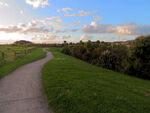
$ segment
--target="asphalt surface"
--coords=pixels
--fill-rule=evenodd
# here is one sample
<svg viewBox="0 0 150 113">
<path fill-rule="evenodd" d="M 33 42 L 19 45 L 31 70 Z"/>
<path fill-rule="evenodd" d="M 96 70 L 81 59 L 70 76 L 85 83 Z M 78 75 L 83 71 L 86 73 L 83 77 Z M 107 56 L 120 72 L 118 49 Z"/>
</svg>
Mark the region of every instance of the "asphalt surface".
<svg viewBox="0 0 150 113">
<path fill-rule="evenodd" d="M 43 59 L 25 65 L 19 68 L 7 76 L 0 80 L 0 113 L 52 113 L 48 107 L 48 106 L 44 92 L 42 87 L 41 72 L 44 65 L 47 62 L 53 58 L 53 55 L 49 52 L 44 49 L 44 50 L 47 54 L 47 56 Z"/>
</svg>

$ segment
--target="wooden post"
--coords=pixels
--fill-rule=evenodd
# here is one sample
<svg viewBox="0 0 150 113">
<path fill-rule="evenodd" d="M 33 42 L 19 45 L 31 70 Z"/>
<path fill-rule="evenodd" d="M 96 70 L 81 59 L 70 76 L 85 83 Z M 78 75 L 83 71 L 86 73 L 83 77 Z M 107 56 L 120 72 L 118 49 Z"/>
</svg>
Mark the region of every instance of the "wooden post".
<svg viewBox="0 0 150 113">
<path fill-rule="evenodd" d="M 24 53 L 27 54 L 27 51 L 25 49 Z"/>
<path fill-rule="evenodd" d="M 16 58 L 17 54 L 15 50 L 14 53 L 14 58 Z"/>
<path fill-rule="evenodd" d="M 2 53 L 2 60 L 6 59 L 5 58 L 5 53 L 4 52 L 0 52 Z"/>
</svg>

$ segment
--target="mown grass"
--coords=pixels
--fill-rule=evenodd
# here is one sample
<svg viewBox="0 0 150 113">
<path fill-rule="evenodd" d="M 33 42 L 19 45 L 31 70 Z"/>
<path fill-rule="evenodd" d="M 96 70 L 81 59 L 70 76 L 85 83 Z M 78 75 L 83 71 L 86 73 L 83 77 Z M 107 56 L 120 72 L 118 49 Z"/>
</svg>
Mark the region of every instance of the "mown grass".
<svg viewBox="0 0 150 113">
<path fill-rule="evenodd" d="M 19 57 L 15 59 L 11 62 L 6 63 L 1 65 L 0 68 L 0 79 L 6 75 L 10 73 L 22 65 L 32 62 L 45 57 L 46 54 L 43 50 L 42 52 L 42 48 L 36 48 L 36 49 L 32 51 L 32 52 L 25 55 Z"/>
<path fill-rule="evenodd" d="M 47 63 L 43 69 L 42 75 L 43 85 L 47 96 L 49 107 L 52 109 L 54 113 L 150 113 L 150 81 L 148 81 L 133 77 L 125 75 L 105 69 L 91 65 L 85 62 L 66 55 L 62 54 L 59 49 L 53 48 L 48 49 L 54 54 L 55 58 L 51 61 Z"/>
</svg>

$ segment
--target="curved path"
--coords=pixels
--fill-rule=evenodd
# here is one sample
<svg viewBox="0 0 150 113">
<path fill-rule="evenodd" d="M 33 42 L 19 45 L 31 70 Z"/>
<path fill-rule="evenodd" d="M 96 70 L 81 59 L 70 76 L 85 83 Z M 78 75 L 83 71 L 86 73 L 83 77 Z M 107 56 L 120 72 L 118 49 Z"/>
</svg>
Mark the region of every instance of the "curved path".
<svg viewBox="0 0 150 113">
<path fill-rule="evenodd" d="M 46 58 L 27 64 L 19 68 L 7 76 L 0 80 L 0 113 L 50 113 L 50 111 L 48 108 L 47 102 L 46 101 L 46 97 L 43 90 L 42 86 L 41 73 L 42 68 L 46 62 L 47 62 L 53 58 L 53 55 L 49 52 L 44 49 L 44 50 L 47 54 Z"/>
</svg>

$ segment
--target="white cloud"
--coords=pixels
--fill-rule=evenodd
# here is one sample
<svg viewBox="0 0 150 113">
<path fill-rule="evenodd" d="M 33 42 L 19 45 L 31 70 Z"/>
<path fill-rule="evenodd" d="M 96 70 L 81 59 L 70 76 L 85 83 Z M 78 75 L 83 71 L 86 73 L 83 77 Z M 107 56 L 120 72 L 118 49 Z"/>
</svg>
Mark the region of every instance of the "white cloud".
<svg viewBox="0 0 150 113">
<path fill-rule="evenodd" d="M 19 23 L 17 26 L 20 28 L 25 28 L 26 26 L 27 25 L 23 23 Z"/>
<path fill-rule="evenodd" d="M 70 14 L 70 12 L 75 11 L 74 9 L 70 8 L 66 7 L 68 8 L 56 9 L 58 13 L 63 12 L 66 14 L 63 16 L 77 16 L 75 15 L 80 16 L 86 16 L 93 15 L 99 12 L 99 10 L 91 11 L 92 12 L 88 11 L 81 10 L 76 13 L 78 14 L 74 13 Z"/>
<path fill-rule="evenodd" d="M 64 33 L 68 31 L 68 29 L 61 29 L 63 30 L 59 29 L 55 29 L 57 30 L 54 32 L 59 33 Z"/>
<path fill-rule="evenodd" d="M 46 40 L 53 40 L 57 38 L 57 35 L 55 34 L 49 34 L 51 35 L 46 35 Z"/>
<path fill-rule="evenodd" d="M 67 34 L 63 36 L 63 39 L 67 39 L 71 38 L 71 35 L 69 34 Z"/>
<path fill-rule="evenodd" d="M 85 34 L 81 36 L 80 39 L 81 40 L 90 40 L 94 37 L 86 35 Z"/>
<path fill-rule="evenodd" d="M 150 25 L 143 25 L 131 23 L 127 23 L 129 24 L 123 24 L 119 26 L 116 27 L 116 32 L 117 34 L 126 35 L 124 34 L 131 35 L 149 35 L 150 33 Z"/>
<path fill-rule="evenodd" d="M 33 22 L 28 23 L 27 25 L 22 23 L 20 23 L 17 25 L 13 25 L 4 27 L 0 27 L 0 32 L 10 33 L 14 33 L 27 34 L 42 33 L 48 33 L 49 31 L 49 29 L 48 29 L 43 26 L 39 26 L 35 23 Z"/>
<path fill-rule="evenodd" d="M 74 10 L 71 8 L 63 8 L 61 9 L 57 9 L 57 11 L 58 13 L 63 12 L 66 14 L 63 16 L 76 16 L 76 14 L 74 13 L 72 14 L 68 13 Z"/>
<path fill-rule="evenodd" d="M 82 29 L 83 32 L 91 34 L 95 34 L 106 33 L 112 33 L 122 35 L 149 35 L 150 33 L 150 25 L 143 25 L 131 23 L 119 25 L 120 26 L 115 26 L 108 24 L 99 24 L 99 23 L 94 21 L 93 23 L 92 21 L 92 23 L 88 25 L 84 25 L 84 27 Z"/>
<path fill-rule="evenodd" d="M 71 14 L 67 13 L 63 16 L 76 16 L 76 14 L 75 13 Z"/>
<path fill-rule="evenodd" d="M 95 14 L 99 12 L 99 10 L 91 11 L 93 12 L 81 10 L 79 11 L 78 12 L 78 16 L 87 16 Z"/>
<path fill-rule="evenodd" d="M 0 2 L 0 7 L 8 7 L 8 4 L 3 2 Z"/>
<path fill-rule="evenodd" d="M 73 11 L 73 9 L 71 8 L 62 8 L 63 13 L 64 12 Z"/>
<path fill-rule="evenodd" d="M 63 28 L 66 26 L 66 25 L 62 23 L 64 21 L 60 18 L 62 17 L 56 16 L 52 16 L 54 17 L 45 18 L 47 19 L 40 20 L 41 23 L 45 25 L 50 25 L 50 26 L 58 29 Z"/>
<path fill-rule="evenodd" d="M 34 8 L 42 7 L 43 8 L 49 5 L 49 0 L 26 0 L 26 3 L 30 5 L 32 5 L 33 9 Z"/>
<path fill-rule="evenodd" d="M 22 10 L 20 10 L 20 14 L 23 15 L 24 13 L 24 11 Z"/>
<path fill-rule="evenodd" d="M 21 32 L 23 30 L 17 26 L 15 26 L 11 25 L 11 26 L 4 27 L 0 27 L 0 32 L 10 33 Z"/>
<path fill-rule="evenodd" d="M 94 21 L 93 23 L 92 21 L 90 25 L 84 25 L 84 27 L 82 29 L 83 32 L 91 34 L 90 33 L 92 34 L 101 33 L 114 33 L 116 29 L 113 25 L 105 24 L 107 25 L 103 24 L 99 24 L 99 23 Z"/>
<path fill-rule="evenodd" d="M 76 32 L 80 29 L 71 29 L 72 32 Z"/>
<path fill-rule="evenodd" d="M 64 21 L 60 18 L 62 17 L 57 16 L 54 16 L 44 19 L 46 21 L 54 21 L 58 22 L 62 22 Z"/>
<path fill-rule="evenodd" d="M 54 33 L 50 34 L 46 34 L 42 35 L 44 34 L 40 35 L 35 35 L 33 38 L 32 36 L 32 40 L 55 40 L 57 37 L 58 36 Z"/>
<path fill-rule="evenodd" d="M 81 25 L 83 23 L 80 21 L 76 22 L 72 22 L 72 25 Z"/>
<path fill-rule="evenodd" d="M 31 28 L 28 28 L 21 33 L 27 34 L 38 33 L 48 33 L 49 31 L 47 28 L 43 27 L 35 27 Z"/>
<path fill-rule="evenodd" d="M 73 11 L 73 9 L 71 8 L 66 8 L 58 9 L 57 7 L 57 11 L 58 13 L 63 12 L 68 13 L 69 11 Z"/>
<path fill-rule="evenodd" d="M 61 11 L 61 10 L 57 8 L 56 10 L 59 14 Z"/>
</svg>

